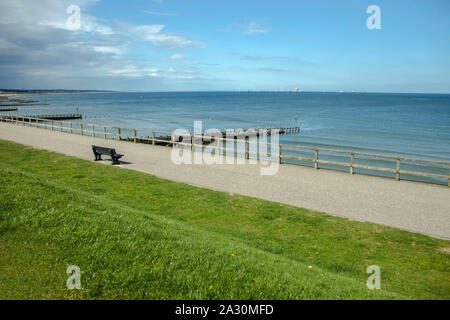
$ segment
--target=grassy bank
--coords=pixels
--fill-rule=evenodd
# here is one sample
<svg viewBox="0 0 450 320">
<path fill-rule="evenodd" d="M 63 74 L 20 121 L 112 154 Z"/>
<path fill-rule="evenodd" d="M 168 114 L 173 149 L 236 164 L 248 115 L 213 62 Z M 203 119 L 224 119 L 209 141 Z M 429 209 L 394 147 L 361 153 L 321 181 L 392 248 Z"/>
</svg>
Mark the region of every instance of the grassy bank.
<svg viewBox="0 0 450 320">
<path fill-rule="evenodd" d="M 216 298 L 229 299 L 369 299 L 450 298 L 450 268 L 449 242 L 378 225 L 347 220 L 303 209 L 246 197 L 208 190 L 160 179 L 149 175 L 37 150 L 0 140 L 0 298 L 85 298 L 212 299 Z M 381 290 L 368 290 L 366 286 L 366 267 L 377 264 L 381 269 Z M 68 290 L 66 268 L 70 265 L 77 265 L 82 269 L 81 290 Z"/>
</svg>

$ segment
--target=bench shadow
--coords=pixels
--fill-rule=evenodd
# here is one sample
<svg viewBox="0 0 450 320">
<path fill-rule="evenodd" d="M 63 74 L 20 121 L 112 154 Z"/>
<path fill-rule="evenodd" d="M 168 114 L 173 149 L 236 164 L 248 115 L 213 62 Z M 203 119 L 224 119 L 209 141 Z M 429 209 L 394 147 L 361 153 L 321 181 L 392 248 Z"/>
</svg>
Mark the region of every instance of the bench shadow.
<svg viewBox="0 0 450 320">
<path fill-rule="evenodd" d="M 120 160 L 118 164 L 113 164 L 111 159 L 102 159 L 100 160 L 93 160 L 93 162 L 100 162 L 104 163 L 105 162 L 109 162 L 109 164 L 114 166 L 121 165 L 128 165 L 133 164 L 133 163 L 126 161 L 124 161 Z"/>
<path fill-rule="evenodd" d="M 126 161 L 124 161 L 120 160 L 119 163 L 120 161 L 119 165 L 128 165 L 133 163 Z"/>
</svg>

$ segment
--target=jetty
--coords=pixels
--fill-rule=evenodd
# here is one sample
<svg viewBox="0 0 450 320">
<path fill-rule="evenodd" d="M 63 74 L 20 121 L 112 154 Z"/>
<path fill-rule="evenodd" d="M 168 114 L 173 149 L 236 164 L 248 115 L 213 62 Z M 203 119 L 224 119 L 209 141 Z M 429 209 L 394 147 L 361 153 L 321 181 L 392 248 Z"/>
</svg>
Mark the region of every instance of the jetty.
<svg viewBox="0 0 450 320">
<path fill-rule="evenodd" d="M 265 134 L 265 135 L 269 136 L 275 133 L 282 134 L 291 134 L 300 132 L 300 126 L 295 126 L 294 127 L 290 127 L 268 128 L 260 128 L 252 129 L 252 128 L 244 130 L 242 129 L 229 129 L 220 131 L 223 136 L 232 136 L 236 137 L 247 136 L 258 137 Z M 206 137 L 208 135 L 205 131 Z"/>
<path fill-rule="evenodd" d="M 19 109 L 16 107 L 5 107 L 2 105 L 0 105 L 0 112 L 16 111 Z"/>
<path fill-rule="evenodd" d="M 42 115 L 29 115 L 25 116 L 17 115 L 10 115 L 0 116 L 1 119 L 18 121 L 25 122 L 36 122 L 39 120 L 70 120 L 81 119 L 83 118 L 82 114 L 76 113 L 78 114 L 64 114 Z"/>
<path fill-rule="evenodd" d="M 301 131 L 299 125 L 294 127 L 268 128 L 246 129 L 229 129 L 219 130 L 220 134 L 224 137 L 230 138 L 236 140 L 249 137 L 259 137 L 265 135 L 269 136 L 275 134 L 275 132 L 282 135 L 298 133 Z M 140 137 L 131 137 L 123 138 L 119 137 L 120 140 L 130 141 L 138 143 L 151 144 L 170 146 L 174 143 L 172 143 L 173 138 L 172 134 L 168 133 L 164 135 L 160 135 L 155 143 L 153 143 L 153 138 L 149 136 Z M 202 144 L 206 145 L 210 144 L 216 140 L 213 131 L 204 131 L 201 136 Z M 183 137 L 179 137 L 179 141 L 176 142 L 182 142 Z M 191 132 L 189 135 L 192 136 Z M 199 138 L 200 141 L 200 135 Z"/>
</svg>

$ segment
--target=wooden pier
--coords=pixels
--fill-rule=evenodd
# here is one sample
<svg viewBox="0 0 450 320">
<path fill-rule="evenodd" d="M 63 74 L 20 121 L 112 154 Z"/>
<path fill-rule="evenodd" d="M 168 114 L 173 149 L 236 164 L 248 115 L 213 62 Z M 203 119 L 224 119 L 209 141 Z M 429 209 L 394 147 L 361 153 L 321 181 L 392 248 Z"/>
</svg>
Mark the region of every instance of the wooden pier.
<svg viewBox="0 0 450 320">
<path fill-rule="evenodd" d="M 235 130 L 231 129 L 225 130 L 221 130 L 220 133 L 223 137 L 232 138 L 236 140 L 248 137 L 258 137 L 265 134 L 268 136 L 273 135 L 276 131 L 279 134 L 291 134 L 300 132 L 300 127 L 295 127 L 271 128 L 264 128 L 241 130 Z M 156 144 L 168 146 L 173 144 L 172 142 L 173 138 L 171 134 L 164 135 L 160 135 Z M 215 136 L 213 136 L 211 132 L 205 131 L 202 135 L 202 145 L 208 145 L 215 141 Z M 147 136 L 148 137 L 136 138 L 132 138 L 120 139 L 123 140 L 132 141 L 137 143 L 152 144 L 151 137 Z M 182 136 L 180 138 L 178 142 L 182 142 Z"/>
<path fill-rule="evenodd" d="M 82 114 L 55 114 L 51 115 L 32 115 L 28 116 L 14 115 L 10 115 L 0 116 L 3 119 L 11 120 L 15 119 L 17 121 L 29 122 L 33 121 L 34 122 L 41 119 L 44 120 L 66 120 L 83 119 Z"/>
<path fill-rule="evenodd" d="M 282 134 L 292 134 L 300 132 L 300 128 L 298 125 L 293 127 L 268 128 L 247 129 L 245 130 L 240 129 L 236 130 L 231 129 L 225 130 L 220 131 L 223 137 L 224 136 L 240 137 L 245 136 L 258 137 L 265 134 L 265 135 L 269 136 L 275 133 Z M 204 135 L 208 137 L 208 133 L 205 132 Z"/>
<path fill-rule="evenodd" d="M 16 107 L 5 107 L 2 105 L 0 105 L 0 112 L 16 111 L 19 109 Z"/>
</svg>

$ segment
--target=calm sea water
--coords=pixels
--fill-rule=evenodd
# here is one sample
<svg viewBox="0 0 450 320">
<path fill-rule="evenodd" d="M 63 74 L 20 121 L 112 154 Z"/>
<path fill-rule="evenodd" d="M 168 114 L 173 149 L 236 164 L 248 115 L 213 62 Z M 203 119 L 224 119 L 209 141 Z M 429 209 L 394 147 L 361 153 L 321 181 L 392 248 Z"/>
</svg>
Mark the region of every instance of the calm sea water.
<svg viewBox="0 0 450 320">
<path fill-rule="evenodd" d="M 138 93 L 105 93 L 83 94 L 37 95 L 32 97 L 50 106 L 29 106 L 20 108 L 17 114 L 35 114 L 72 113 L 78 111 L 85 116 L 84 122 L 134 128 L 170 131 L 179 128 L 192 129 L 194 120 L 203 120 L 203 129 L 214 128 L 244 128 L 294 126 L 296 116 L 301 130 L 301 134 L 280 136 L 281 142 L 307 146 L 314 146 L 395 155 L 425 159 L 450 161 L 450 95 L 408 94 L 326 93 L 250 92 Z"/>
</svg>

